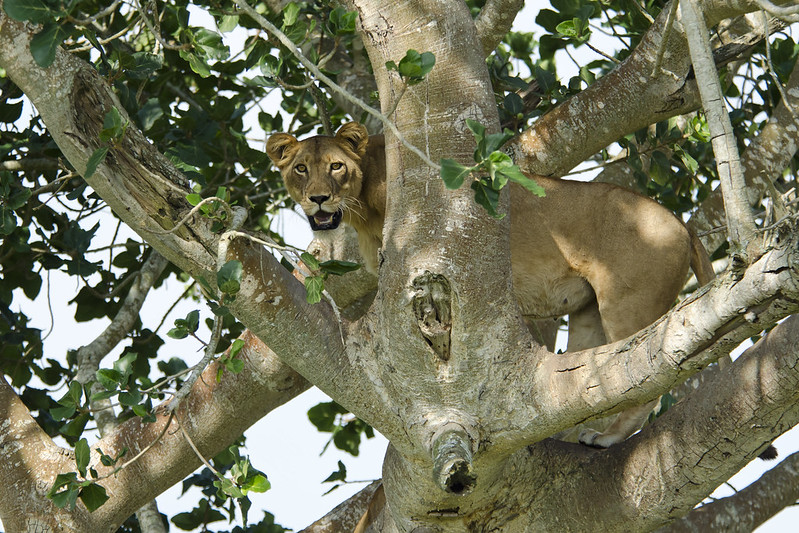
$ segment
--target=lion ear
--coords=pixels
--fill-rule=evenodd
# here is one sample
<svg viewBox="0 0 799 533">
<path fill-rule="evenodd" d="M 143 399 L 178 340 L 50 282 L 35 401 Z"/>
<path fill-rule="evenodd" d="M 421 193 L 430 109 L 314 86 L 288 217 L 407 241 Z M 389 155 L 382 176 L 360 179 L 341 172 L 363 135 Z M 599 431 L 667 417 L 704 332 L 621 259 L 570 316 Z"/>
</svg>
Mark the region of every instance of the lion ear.
<svg viewBox="0 0 799 533">
<path fill-rule="evenodd" d="M 284 133 L 278 133 L 269 137 L 266 144 L 266 152 L 268 156 L 277 167 L 282 167 L 287 157 L 287 153 L 289 149 L 299 144 L 296 138 L 292 135 Z"/>
<path fill-rule="evenodd" d="M 366 128 L 361 124 L 357 122 L 351 122 L 341 126 L 335 137 L 337 140 L 346 142 L 352 150 L 361 158 L 365 155 L 369 137 Z"/>
</svg>

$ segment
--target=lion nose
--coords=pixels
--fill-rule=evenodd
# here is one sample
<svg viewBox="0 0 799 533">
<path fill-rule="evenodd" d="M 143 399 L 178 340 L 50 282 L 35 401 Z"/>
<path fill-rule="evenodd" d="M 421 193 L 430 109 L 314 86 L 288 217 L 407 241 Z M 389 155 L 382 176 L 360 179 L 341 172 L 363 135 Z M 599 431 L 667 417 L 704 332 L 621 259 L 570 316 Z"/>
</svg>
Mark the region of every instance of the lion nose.
<svg viewBox="0 0 799 533">
<path fill-rule="evenodd" d="M 329 200 L 330 196 L 310 196 L 309 198 L 312 202 L 317 203 L 320 207 L 325 201 Z"/>
</svg>

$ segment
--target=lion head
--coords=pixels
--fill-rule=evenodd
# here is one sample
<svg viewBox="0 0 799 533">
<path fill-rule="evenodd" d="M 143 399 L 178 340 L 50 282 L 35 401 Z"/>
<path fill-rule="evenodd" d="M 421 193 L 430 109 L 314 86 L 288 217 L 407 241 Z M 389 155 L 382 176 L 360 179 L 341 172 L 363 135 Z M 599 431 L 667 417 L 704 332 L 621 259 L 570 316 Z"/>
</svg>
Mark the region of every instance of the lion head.
<svg viewBox="0 0 799 533">
<path fill-rule="evenodd" d="M 267 154 L 279 169 L 290 196 L 302 208 L 314 230 L 336 229 L 346 214 L 348 221 L 357 216 L 363 180 L 361 165 L 369 140 L 365 126 L 352 122 L 342 126 L 334 137 L 318 136 L 299 141 L 293 135 L 282 133 L 271 135 L 266 144 Z"/>
</svg>

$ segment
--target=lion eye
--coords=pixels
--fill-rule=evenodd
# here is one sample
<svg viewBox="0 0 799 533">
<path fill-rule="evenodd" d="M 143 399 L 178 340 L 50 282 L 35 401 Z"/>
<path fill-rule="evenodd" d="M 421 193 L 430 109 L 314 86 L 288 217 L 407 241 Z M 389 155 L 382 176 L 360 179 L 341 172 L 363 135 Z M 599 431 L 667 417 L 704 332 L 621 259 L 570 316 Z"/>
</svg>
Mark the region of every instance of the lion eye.
<svg viewBox="0 0 799 533">
<path fill-rule="evenodd" d="M 308 170 L 307 169 L 306 165 L 303 164 L 299 164 L 294 167 L 296 172 L 300 173 L 304 173 Z"/>
<path fill-rule="evenodd" d="M 335 162 L 331 164 L 330 167 L 333 170 L 338 170 L 342 168 L 344 166 L 343 163 L 339 162 Z"/>
</svg>

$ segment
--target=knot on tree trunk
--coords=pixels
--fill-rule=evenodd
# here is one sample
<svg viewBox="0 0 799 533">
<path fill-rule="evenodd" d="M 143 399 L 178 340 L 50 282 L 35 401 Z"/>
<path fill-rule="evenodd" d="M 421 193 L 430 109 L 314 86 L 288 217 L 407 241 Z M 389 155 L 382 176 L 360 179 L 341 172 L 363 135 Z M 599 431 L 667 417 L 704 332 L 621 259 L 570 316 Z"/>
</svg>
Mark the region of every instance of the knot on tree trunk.
<svg viewBox="0 0 799 533">
<path fill-rule="evenodd" d="M 464 428 L 454 423 L 449 423 L 440 430 L 433 440 L 432 446 L 433 466 L 433 473 L 436 484 L 444 491 L 452 494 L 463 495 L 467 494 L 473 490 L 476 484 L 476 476 L 473 471 L 473 455 L 472 451 L 473 441 Z"/>
<path fill-rule="evenodd" d="M 416 292 L 413 298 L 413 309 L 421 332 L 428 344 L 441 360 L 448 361 L 450 356 L 450 336 L 452 323 L 451 316 L 451 289 L 448 280 L 442 275 L 427 271 L 413 280 L 412 285 Z"/>
</svg>

